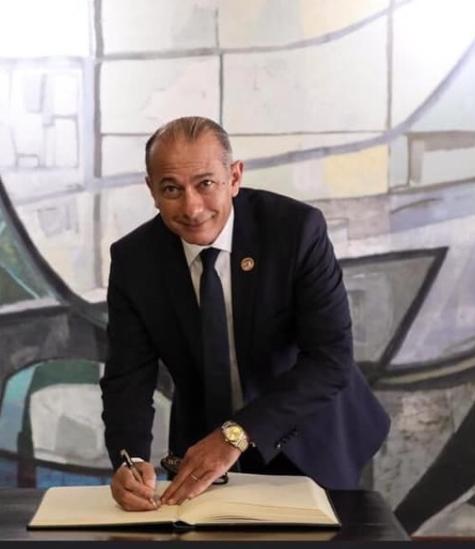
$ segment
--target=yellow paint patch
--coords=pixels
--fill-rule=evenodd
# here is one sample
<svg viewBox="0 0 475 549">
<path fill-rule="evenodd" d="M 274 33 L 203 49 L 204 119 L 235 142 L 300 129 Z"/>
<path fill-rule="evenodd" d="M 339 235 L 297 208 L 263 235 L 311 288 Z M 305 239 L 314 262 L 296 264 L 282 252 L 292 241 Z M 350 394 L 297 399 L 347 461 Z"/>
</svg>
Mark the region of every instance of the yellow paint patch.
<svg viewBox="0 0 475 549">
<path fill-rule="evenodd" d="M 353 197 L 365 196 L 386 193 L 388 189 L 388 151 L 387 146 L 379 146 L 354 153 L 330 156 L 323 160 L 323 178 L 332 198 Z"/>
<path fill-rule="evenodd" d="M 377 12 L 387 8 L 389 0 L 300 0 L 303 35 L 305 38 L 309 38 L 336 31 L 358 22 L 368 17 Z"/>
</svg>

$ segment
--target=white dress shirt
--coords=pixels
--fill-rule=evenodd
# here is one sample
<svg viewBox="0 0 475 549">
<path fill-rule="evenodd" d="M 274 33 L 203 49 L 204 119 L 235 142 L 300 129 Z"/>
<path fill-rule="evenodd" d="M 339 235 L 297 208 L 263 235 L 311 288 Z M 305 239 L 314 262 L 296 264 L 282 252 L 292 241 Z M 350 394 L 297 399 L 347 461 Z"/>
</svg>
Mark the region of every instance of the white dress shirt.
<svg viewBox="0 0 475 549">
<path fill-rule="evenodd" d="M 230 371 L 232 398 L 232 407 L 234 411 L 242 407 L 243 402 L 242 391 L 237 361 L 235 346 L 233 317 L 232 300 L 231 275 L 231 261 L 232 239 L 234 220 L 234 211 L 232 208 L 228 219 L 220 234 L 210 246 L 202 246 L 189 243 L 181 239 L 188 266 L 190 271 L 193 286 L 199 305 L 200 301 L 199 288 L 201 275 L 203 269 L 201 259 L 199 255 L 202 250 L 211 247 L 221 250 L 216 259 L 215 268 L 222 283 L 226 312 L 226 319 L 229 345 Z"/>
</svg>

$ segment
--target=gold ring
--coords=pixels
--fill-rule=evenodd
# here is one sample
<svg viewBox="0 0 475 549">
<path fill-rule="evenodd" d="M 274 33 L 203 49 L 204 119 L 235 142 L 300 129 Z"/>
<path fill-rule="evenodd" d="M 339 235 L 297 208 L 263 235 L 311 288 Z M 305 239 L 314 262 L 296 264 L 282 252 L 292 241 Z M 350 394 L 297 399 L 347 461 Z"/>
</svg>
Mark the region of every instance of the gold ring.
<svg viewBox="0 0 475 549">
<path fill-rule="evenodd" d="M 190 476 L 194 481 L 198 481 L 200 479 L 193 474 L 190 474 Z"/>
</svg>

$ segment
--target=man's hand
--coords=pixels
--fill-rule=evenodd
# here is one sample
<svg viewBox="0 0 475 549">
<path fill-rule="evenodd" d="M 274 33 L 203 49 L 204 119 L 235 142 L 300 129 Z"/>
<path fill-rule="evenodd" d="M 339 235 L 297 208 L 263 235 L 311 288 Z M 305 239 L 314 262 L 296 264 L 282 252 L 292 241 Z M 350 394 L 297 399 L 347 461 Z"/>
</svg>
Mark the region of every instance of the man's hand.
<svg viewBox="0 0 475 549">
<path fill-rule="evenodd" d="M 155 499 L 155 494 L 156 476 L 153 466 L 147 462 L 140 462 L 135 464 L 143 479 L 143 483 L 135 479 L 131 470 L 124 466 L 119 467 L 112 477 L 111 488 L 113 497 L 122 508 L 128 511 L 141 511 L 157 509 L 158 505 Z"/>
<path fill-rule="evenodd" d="M 188 449 L 181 463 L 179 471 L 160 499 L 162 504 L 179 504 L 204 492 L 216 479 L 224 474 L 237 460 L 241 454 L 240 450 L 225 442 L 221 430 L 217 429 Z"/>
</svg>

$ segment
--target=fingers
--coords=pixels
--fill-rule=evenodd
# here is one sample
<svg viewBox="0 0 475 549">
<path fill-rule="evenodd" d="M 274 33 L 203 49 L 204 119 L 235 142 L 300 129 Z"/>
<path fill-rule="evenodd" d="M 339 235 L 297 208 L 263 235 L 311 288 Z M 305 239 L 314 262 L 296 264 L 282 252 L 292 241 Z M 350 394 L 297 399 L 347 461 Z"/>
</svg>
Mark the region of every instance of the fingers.
<svg viewBox="0 0 475 549">
<path fill-rule="evenodd" d="M 159 499 L 162 504 L 181 504 L 187 499 L 195 497 L 203 492 L 219 477 L 226 472 L 227 468 L 222 463 L 214 461 L 209 458 L 200 458 L 192 454 L 185 457 L 176 476 Z"/>
<path fill-rule="evenodd" d="M 113 491 L 114 498 L 120 505 L 124 510 L 133 512 L 140 511 L 149 511 L 158 509 L 158 504 L 150 499 L 145 499 L 136 495 L 132 492 L 125 491 L 120 494 L 120 502 L 115 496 Z"/>
<path fill-rule="evenodd" d="M 200 475 L 192 475 L 188 477 L 171 496 L 170 503 L 180 504 L 189 499 L 191 499 L 206 491 L 213 482 L 221 474 L 211 471 Z"/>
<path fill-rule="evenodd" d="M 181 504 L 186 500 L 195 497 L 205 491 L 220 474 L 213 471 L 198 470 L 196 469 L 186 476 L 179 479 L 175 482 L 176 477 L 161 497 L 160 500 L 162 504 Z"/>
<path fill-rule="evenodd" d="M 143 511 L 156 509 L 158 505 L 154 498 L 155 494 L 155 473 L 151 464 L 145 463 L 138 463 L 137 467 L 147 484 L 135 479 L 131 471 L 126 467 L 120 467 L 115 473 L 112 479 L 111 486 L 111 491 L 114 498 L 121 507 L 129 511 Z"/>
<path fill-rule="evenodd" d="M 155 470 L 151 463 L 147 462 L 140 462 L 136 464 L 136 467 L 139 471 L 143 479 L 143 483 L 154 491 L 156 486 L 156 475 Z"/>
<path fill-rule="evenodd" d="M 213 482 L 219 475 L 212 471 L 202 475 L 197 481 L 193 480 L 193 482 L 190 493 L 188 491 L 188 497 L 193 498 L 205 491 Z M 180 494 L 177 494 L 176 497 L 181 497 Z"/>
<path fill-rule="evenodd" d="M 206 490 L 215 480 L 226 472 L 233 465 L 240 455 L 241 451 L 225 442 L 220 430 L 215 430 L 207 436 L 188 449 L 181 464 L 177 474 L 160 498 L 160 502 L 164 504 L 180 504 L 187 499 L 195 497 Z"/>
<path fill-rule="evenodd" d="M 200 478 L 195 471 L 193 473 L 193 465 L 187 457 L 185 456 L 181 464 L 178 472 L 175 476 L 170 484 L 161 496 L 160 499 L 161 503 L 168 504 L 175 504 L 176 501 L 173 496 L 177 490 L 181 488 L 183 484 L 187 482 L 195 482 L 191 476 L 193 474 L 196 478 Z"/>
</svg>

